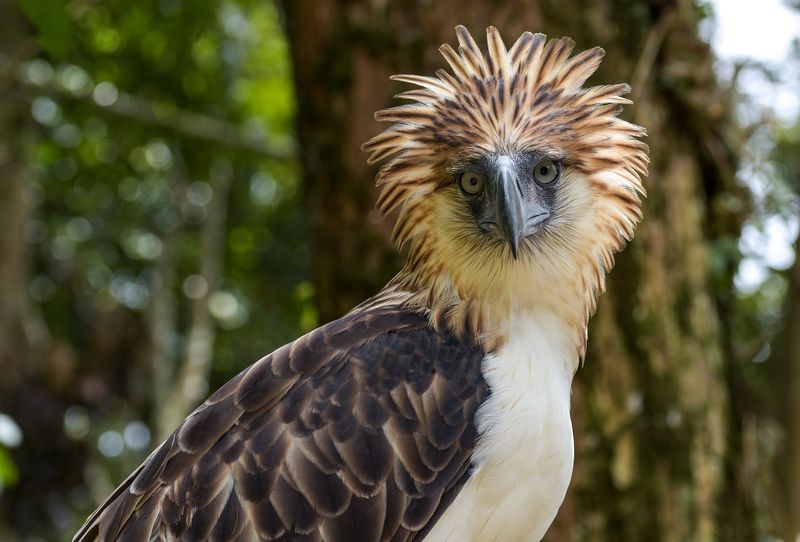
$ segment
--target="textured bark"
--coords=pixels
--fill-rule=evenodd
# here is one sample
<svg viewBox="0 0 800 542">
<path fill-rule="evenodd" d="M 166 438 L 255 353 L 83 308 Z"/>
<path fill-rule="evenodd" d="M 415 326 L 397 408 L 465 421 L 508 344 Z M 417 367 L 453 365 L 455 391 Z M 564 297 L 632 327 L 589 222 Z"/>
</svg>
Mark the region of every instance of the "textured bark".
<svg viewBox="0 0 800 542">
<path fill-rule="evenodd" d="M 785 303 L 788 308 L 776 359 L 779 365 L 779 377 L 776 382 L 780 388 L 780 403 L 779 418 L 785 430 L 784 444 L 781 455 L 778 459 L 778 469 L 783 508 L 781 534 L 784 540 L 795 541 L 800 537 L 800 391 L 800 325 L 800 236 L 795 243 L 795 261 L 789 276 L 789 289 Z"/>
<path fill-rule="evenodd" d="M 726 298 L 715 292 L 731 290 L 732 269 L 727 270 L 716 289 L 712 287 L 709 252 L 714 240 L 738 236 L 742 217 L 729 200 L 743 197 L 734 179 L 738 157 L 730 106 L 720 100 L 709 48 L 698 36 L 698 10 L 690 0 L 609 0 L 589 3 L 578 0 L 488 2 L 465 9 L 460 2 L 383 2 L 331 0 L 286 2 L 287 24 L 294 57 L 299 107 L 298 127 L 308 208 L 312 221 L 310 244 L 318 308 L 323 321 L 337 316 L 378 289 L 397 266 L 387 247 L 388 227 L 374 218 L 373 170 L 367 167 L 358 145 L 381 129 L 371 118 L 400 88 L 386 80 L 391 73 L 431 73 L 443 64 L 436 49 L 438 43 L 455 41 L 453 26 L 462 22 L 477 36 L 489 23 L 498 27 L 508 42 L 525 30 L 573 36 L 579 50 L 601 44 L 609 54 L 592 82 L 632 82 L 636 103 L 624 116 L 648 128 L 652 162 L 644 220 L 630 249 L 620 257 L 590 330 L 590 350 L 584 367 L 576 377 L 574 411 L 577 456 L 573 487 L 547 540 L 755 540 L 754 505 L 746 469 L 741 469 L 745 432 L 736 399 L 729 394 L 738 381 L 726 321 Z"/>
<path fill-rule="evenodd" d="M 573 525 L 572 537 L 585 540 L 755 540 L 752 496 L 741 464 L 742 432 L 728 387 L 735 360 L 731 359 L 724 300 L 714 293 L 709 260 L 711 245 L 722 236 L 738 237 L 742 216 L 726 209 L 725 198 L 744 198 L 734 179 L 738 144 L 729 106 L 720 100 L 709 47 L 698 38 L 698 13 L 692 1 L 672 2 L 606 2 L 593 4 L 575 37 L 579 44 L 599 43 L 609 52 L 596 80 L 632 82 L 636 103 L 627 116 L 648 129 L 652 163 L 644 220 L 633 243 L 619 259 L 590 330 L 590 348 L 584 369 L 576 376 L 576 470 L 570 494 L 576 516 L 564 519 Z M 574 22 L 563 15 L 579 13 L 580 2 L 561 1 L 542 8 L 551 27 L 567 33 Z M 722 291 L 731 291 L 731 271 L 722 278 Z"/>
</svg>

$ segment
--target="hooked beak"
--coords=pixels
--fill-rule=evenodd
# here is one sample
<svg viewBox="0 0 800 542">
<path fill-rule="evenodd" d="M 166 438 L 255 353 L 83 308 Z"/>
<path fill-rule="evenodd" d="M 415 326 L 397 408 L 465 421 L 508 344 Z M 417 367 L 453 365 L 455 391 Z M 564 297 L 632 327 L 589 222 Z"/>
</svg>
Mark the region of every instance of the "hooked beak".
<svg viewBox="0 0 800 542">
<path fill-rule="evenodd" d="M 503 164 L 498 167 L 496 202 L 495 200 L 497 222 L 500 233 L 509 246 L 514 260 L 518 257 L 520 243 L 525 234 L 526 226 L 526 204 L 518 184 L 516 174 L 511 166 Z"/>
</svg>

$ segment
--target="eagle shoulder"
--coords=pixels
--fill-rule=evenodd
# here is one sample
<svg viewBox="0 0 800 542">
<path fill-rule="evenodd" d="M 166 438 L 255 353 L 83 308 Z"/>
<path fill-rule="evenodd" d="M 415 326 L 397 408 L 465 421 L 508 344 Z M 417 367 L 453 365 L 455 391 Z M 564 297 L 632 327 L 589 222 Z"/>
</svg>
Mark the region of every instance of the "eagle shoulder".
<svg viewBox="0 0 800 542">
<path fill-rule="evenodd" d="M 340 319 L 315 330 L 256 362 L 224 385 L 186 419 L 89 519 L 73 540 L 142 540 L 163 536 L 184 540 L 289 539 L 304 537 L 314 540 L 414 540 L 422 537 L 463 486 L 476 438 L 475 413 L 489 392 L 479 368 L 485 353 L 473 337 L 458 336 L 432 328 L 424 311 L 390 303 L 359 308 Z"/>
</svg>

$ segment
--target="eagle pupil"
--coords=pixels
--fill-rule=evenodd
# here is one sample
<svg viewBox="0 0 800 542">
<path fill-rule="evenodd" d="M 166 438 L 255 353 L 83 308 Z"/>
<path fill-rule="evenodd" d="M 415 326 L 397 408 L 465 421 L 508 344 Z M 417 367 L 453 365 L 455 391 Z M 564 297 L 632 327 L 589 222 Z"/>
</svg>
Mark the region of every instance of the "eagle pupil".
<svg viewBox="0 0 800 542">
<path fill-rule="evenodd" d="M 540 168 L 540 173 L 541 175 L 545 176 L 548 174 L 549 170 L 550 169 L 545 166 L 544 166 Z"/>
</svg>

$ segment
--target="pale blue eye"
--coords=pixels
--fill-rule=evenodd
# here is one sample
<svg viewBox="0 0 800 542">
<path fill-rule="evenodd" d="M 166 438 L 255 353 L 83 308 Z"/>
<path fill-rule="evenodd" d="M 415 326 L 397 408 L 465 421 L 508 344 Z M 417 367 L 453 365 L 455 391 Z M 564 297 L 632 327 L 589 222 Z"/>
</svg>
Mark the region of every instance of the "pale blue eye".
<svg viewBox="0 0 800 542">
<path fill-rule="evenodd" d="M 533 169 L 533 177 L 536 182 L 542 185 L 546 185 L 555 181 L 558 177 L 558 169 L 555 163 L 551 160 L 547 159 L 543 159 L 536 163 Z"/>
</svg>

